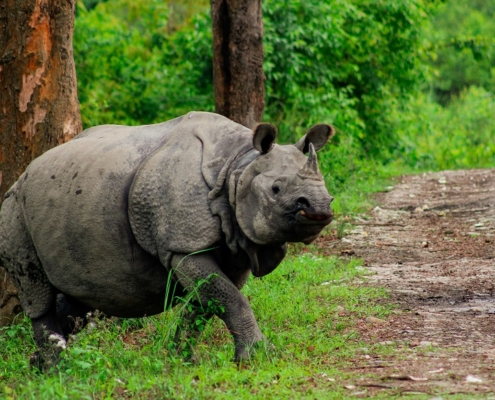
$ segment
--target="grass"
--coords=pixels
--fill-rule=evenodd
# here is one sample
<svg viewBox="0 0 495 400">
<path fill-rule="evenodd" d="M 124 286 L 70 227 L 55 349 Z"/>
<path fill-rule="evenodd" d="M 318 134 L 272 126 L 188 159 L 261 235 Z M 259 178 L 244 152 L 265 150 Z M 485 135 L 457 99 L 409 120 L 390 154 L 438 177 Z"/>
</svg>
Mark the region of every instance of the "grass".
<svg viewBox="0 0 495 400">
<path fill-rule="evenodd" d="M 251 279 L 243 291 L 250 300 L 261 329 L 273 345 L 260 347 L 251 361 L 240 365 L 233 364 L 233 342 L 222 321 L 216 317 L 205 329 L 196 348 L 197 363 L 186 363 L 171 350 L 170 330 L 177 319 L 176 311 L 172 310 L 155 317 L 125 320 L 109 319 L 95 319 L 80 333 L 71 338 L 58 370 L 48 374 L 40 374 L 29 368 L 29 356 L 34 350 L 31 327 L 27 318 L 3 330 L 0 337 L 0 398 L 13 399 L 96 399 L 119 398 L 145 399 L 150 398 L 199 399 L 218 398 L 311 398 L 320 397 L 340 399 L 350 395 L 344 384 L 353 376 L 347 369 L 363 346 L 354 327 L 356 322 L 369 316 L 385 317 L 390 309 L 373 301 L 386 296 L 384 291 L 358 284 L 348 284 L 356 278 L 362 279 L 365 274 L 358 259 L 347 262 L 311 255 L 291 256 L 273 273 L 261 279 Z M 337 312 L 337 307 L 342 307 L 345 311 Z"/>
</svg>

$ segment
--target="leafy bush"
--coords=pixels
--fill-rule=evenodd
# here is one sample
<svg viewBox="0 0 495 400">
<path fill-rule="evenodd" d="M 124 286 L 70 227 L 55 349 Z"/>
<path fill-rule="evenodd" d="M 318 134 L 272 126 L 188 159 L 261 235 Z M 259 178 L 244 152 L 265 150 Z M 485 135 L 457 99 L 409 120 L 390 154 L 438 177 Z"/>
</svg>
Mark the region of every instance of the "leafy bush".
<svg viewBox="0 0 495 400">
<path fill-rule="evenodd" d="M 403 114 L 397 114 L 396 128 L 402 141 L 403 148 L 397 153 L 400 163 L 415 171 L 468 168 L 475 167 L 493 167 L 495 163 L 495 126 L 494 122 L 495 108 L 495 99 L 493 94 L 481 88 L 474 86 L 463 91 L 459 97 L 454 99 L 449 106 L 445 108 L 433 101 L 426 94 L 421 94 L 411 100 L 409 107 Z"/>
<path fill-rule="evenodd" d="M 78 76 L 78 87 L 83 123 L 86 127 L 107 123 L 116 123 L 133 125 L 157 122 L 177 117 L 193 109 L 212 109 L 213 95 L 211 84 L 211 39 L 210 26 L 206 14 L 199 14 L 185 29 L 169 33 L 167 24 L 170 10 L 166 3 L 160 0 L 139 1 L 127 0 L 110 0 L 99 4 L 90 12 L 79 2 L 74 39 L 74 50 Z"/>
<path fill-rule="evenodd" d="M 377 189 L 378 180 L 403 171 L 495 165 L 490 142 L 494 127 L 489 116 L 493 109 L 494 69 L 494 2 L 458 0 L 445 1 L 415 0 L 265 0 L 263 4 L 266 89 L 265 119 L 278 125 L 282 142 L 295 142 L 313 123 L 326 122 L 334 124 L 338 131 L 333 143 L 319 154 L 320 164 L 331 192 L 339 195 L 337 210 L 344 211 L 343 198 L 356 196 L 362 199 L 360 192 Z M 107 123 L 144 124 L 167 120 L 194 110 L 213 111 L 211 22 L 207 0 L 195 0 L 186 4 L 170 0 L 104 0 L 83 0 L 94 9 L 89 10 L 79 1 L 74 42 L 82 115 L 85 126 Z M 453 102 L 444 109 L 434 100 L 442 100 L 442 92 Z M 485 89 L 467 88 L 477 84 Z M 421 87 L 435 96 L 422 93 Z"/>
<path fill-rule="evenodd" d="M 381 113 L 392 99 L 413 89 L 421 76 L 416 55 L 421 48 L 419 34 L 422 21 L 426 19 L 424 0 L 402 1 L 338 0 L 323 2 L 316 0 L 269 0 L 264 3 L 267 102 L 266 119 L 278 122 L 282 128 L 283 140 L 295 139 L 308 124 L 324 121 L 333 122 L 342 130 L 366 144 L 368 148 L 375 146 L 377 138 L 390 136 L 390 131 L 374 129 L 381 124 Z M 177 104 L 185 104 L 190 108 L 212 109 L 212 91 L 210 18 L 208 14 L 199 14 L 192 23 L 171 34 L 167 30 L 169 7 L 162 1 L 107 0 L 88 12 L 80 2 L 76 26 L 75 51 L 80 84 L 79 88 L 85 121 L 90 124 L 115 121 L 127 123 L 145 123 L 177 115 Z"/>
<path fill-rule="evenodd" d="M 432 19 L 432 23 L 426 31 L 426 36 L 431 44 L 431 58 L 432 71 L 429 82 L 436 99 L 442 103 L 446 104 L 468 87 L 473 85 L 480 86 L 489 91 L 495 92 L 495 0 L 449 0 L 442 3 Z"/>
</svg>

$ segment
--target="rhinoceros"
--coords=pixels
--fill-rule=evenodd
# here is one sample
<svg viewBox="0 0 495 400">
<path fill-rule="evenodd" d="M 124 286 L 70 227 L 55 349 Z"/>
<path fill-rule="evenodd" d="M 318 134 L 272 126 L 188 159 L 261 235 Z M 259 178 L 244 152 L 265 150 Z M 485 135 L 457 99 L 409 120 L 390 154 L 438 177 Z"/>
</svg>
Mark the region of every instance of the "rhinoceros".
<svg viewBox="0 0 495 400">
<path fill-rule="evenodd" d="M 287 242 L 312 242 L 332 219 L 331 200 L 317 165 L 316 151 L 322 148 L 335 131 L 327 124 L 314 125 L 295 145 L 275 145 L 276 130 L 271 124 L 260 123 L 252 130 L 214 113 L 192 112 L 184 116 L 159 124 L 140 126 L 103 125 L 87 129 L 72 140 L 48 151 L 33 161 L 7 193 L 0 212 L 0 259 L 17 287 L 22 307 L 31 320 L 38 350 L 31 359 L 38 366 L 56 362 L 77 317 L 84 317 L 88 311 L 98 309 L 107 316 L 128 317 L 149 316 L 163 312 L 165 307 L 194 290 L 196 307 L 185 319 L 210 318 L 212 311 L 206 305 L 212 302 L 218 306 L 213 311 L 223 320 L 233 337 L 235 345 L 235 360 L 246 360 L 253 345 L 265 339 L 258 326 L 248 300 L 240 291 L 251 273 L 258 278 L 274 271 L 286 254 Z"/>
</svg>

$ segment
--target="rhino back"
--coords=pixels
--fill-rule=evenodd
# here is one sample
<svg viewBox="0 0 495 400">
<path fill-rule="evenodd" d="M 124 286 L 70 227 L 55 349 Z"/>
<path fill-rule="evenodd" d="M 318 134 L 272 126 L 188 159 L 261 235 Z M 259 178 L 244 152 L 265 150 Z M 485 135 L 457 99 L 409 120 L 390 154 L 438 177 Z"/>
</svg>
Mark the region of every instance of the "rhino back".
<svg viewBox="0 0 495 400">
<path fill-rule="evenodd" d="M 163 292 L 166 281 L 167 272 L 157 259 L 143 250 L 137 243 L 130 228 L 127 212 L 128 191 L 136 171 L 143 160 L 167 141 L 169 131 L 180 121 L 175 120 L 168 123 L 139 127 L 105 126 L 89 129 L 72 141 L 49 151 L 37 159 L 28 167 L 20 190 L 26 225 L 50 282 L 59 290 L 78 299 L 83 303 L 114 315 L 130 316 L 160 312 L 163 305 Z"/>
</svg>

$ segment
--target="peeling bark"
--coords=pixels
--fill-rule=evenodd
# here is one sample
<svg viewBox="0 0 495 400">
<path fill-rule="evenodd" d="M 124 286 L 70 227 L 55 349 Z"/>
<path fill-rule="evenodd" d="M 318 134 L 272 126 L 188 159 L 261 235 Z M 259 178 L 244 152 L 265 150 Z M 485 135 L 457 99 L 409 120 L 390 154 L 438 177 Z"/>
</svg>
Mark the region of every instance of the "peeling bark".
<svg viewBox="0 0 495 400">
<path fill-rule="evenodd" d="M 0 205 L 3 200 L 4 194 L 23 172 L 31 160 L 53 147 L 69 140 L 82 130 L 77 93 L 75 67 L 73 58 L 72 41 L 75 11 L 75 0 L 0 0 Z M 0 268 L 0 327 L 9 322 L 17 306 L 14 288 L 4 271 Z"/>
<path fill-rule="evenodd" d="M 253 128 L 256 123 L 261 121 L 264 108 L 264 84 L 265 78 L 262 68 L 264 54 L 262 45 L 263 29 L 261 6 L 261 0 L 211 0 L 212 23 L 213 33 L 213 63 L 215 102 L 216 112 L 221 114 L 249 128 Z"/>
</svg>

